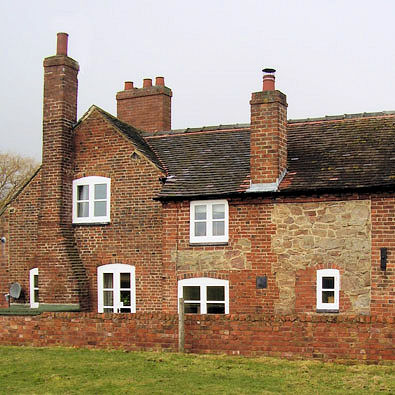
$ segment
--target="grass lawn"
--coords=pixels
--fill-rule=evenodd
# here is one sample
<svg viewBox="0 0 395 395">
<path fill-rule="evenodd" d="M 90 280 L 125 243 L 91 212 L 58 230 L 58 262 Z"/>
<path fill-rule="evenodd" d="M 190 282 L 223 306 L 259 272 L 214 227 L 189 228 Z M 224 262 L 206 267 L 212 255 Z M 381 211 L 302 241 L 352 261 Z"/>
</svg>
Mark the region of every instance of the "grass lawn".
<svg viewBox="0 0 395 395">
<path fill-rule="evenodd" d="M 145 394 L 244 394 L 257 393 L 261 394 L 278 393 L 312 394 L 386 394 L 395 393 L 395 364 L 387 362 L 381 365 L 348 365 L 307 361 L 290 361 L 266 357 L 252 358 L 221 356 L 147 352 L 131 352 L 60 348 L 0 347 L 0 394 L 69 394 L 76 393 L 91 394 L 122 393 Z"/>
</svg>

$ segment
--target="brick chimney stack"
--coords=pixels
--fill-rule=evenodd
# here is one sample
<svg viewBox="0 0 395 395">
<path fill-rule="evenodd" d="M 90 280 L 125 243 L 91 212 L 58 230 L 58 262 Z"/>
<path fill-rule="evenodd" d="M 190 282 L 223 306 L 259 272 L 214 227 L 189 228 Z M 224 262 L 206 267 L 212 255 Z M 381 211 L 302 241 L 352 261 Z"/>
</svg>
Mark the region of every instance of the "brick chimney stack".
<svg viewBox="0 0 395 395">
<path fill-rule="evenodd" d="M 57 33 L 57 55 L 44 59 L 43 133 L 42 167 L 40 172 L 41 182 L 41 205 L 39 214 L 36 265 L 39 271 L 40 303 L 44 301 L 51 304 L 79 304 L 81 308 L 86 308 L 87 300 L 82 287 L 86 285 L 86 275 L 75 249 L 74 235 L 72 225 L 72 191 L 73 169 L 73 136 L 72 129 L 77 119 L 77 96 L 78 84 L 77 77 L 79 69 L 78 63 L 67 55 L 68 33 Z"/>
<path fill-rule="evenodd" d="M 68 222 L 71 214 L 71 200 L 62 193 L 66 183 L 71 188 L 70 178 L 71 174 L 72 144 L 72 127 L 77 121 L 77 94 L 78 84 L 77 77 L 79 69 L 78 63 L 67 55 L 68 33 L 57 33 L 57 55 L 44 59 L 43 136 L 42 169 L 43 177 L 43 184 L 42 196 L 44 203 L 43 210 L 59 222 Z"/>
<path fill-rule="evenodd" d="M 281 92 L 275 89 L 275 69 L 264 69 L 263 84 L 263 91 L 252 93 L 252 97 L 250 102 L 251 108 L 251 154 L 250 158 L 251 178 L 251 186 L 249 191 L 253 192 L 266 191 L 277 191 L 278 185 L 285 173 L 287 162 L 287 107 L 286 96 Z"/>
<path fill-rule="evenodd" d="M 154 87 L 151 79 L 144 79 L 142 88 L 135 88 L 132 82 L 125 82 L 125 89 L 116 95 L 117 103 L 117 117 L 121 120 L 139 129 L 150 132 L 163 131 L 171 130 L 171 104 L 172 90 L 165 86 L 164 77 L 156 77 Z"/>
</svg>

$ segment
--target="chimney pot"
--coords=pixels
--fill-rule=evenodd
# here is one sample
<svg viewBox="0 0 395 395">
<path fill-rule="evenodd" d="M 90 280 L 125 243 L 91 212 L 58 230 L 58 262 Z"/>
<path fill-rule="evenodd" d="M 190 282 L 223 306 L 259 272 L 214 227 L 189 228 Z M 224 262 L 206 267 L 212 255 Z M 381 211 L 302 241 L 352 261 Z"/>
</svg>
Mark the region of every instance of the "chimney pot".
<svg viewBox="0 0 395 395">
<path fill-rule="evenodd" d="M 66 33 L 57 33 L 57 50 L 56 55 L 58 55 L 67 56 L 68 40 L 68 34 Z"/>
<path fill-rule="evenodd" d="M 125 81 L 124 86 L 124 90 L 132 90 L 134 88 L 133 83 L 134 82 L 129 81 Z"/>
<path fill-rule="evenodd" d="M 276 70 L 272 68 L 266 68 L 262 70 L 264 74 L 263 77 L 263 91 L 274 91 L 275 89 L 275 75 L 274 75 Z"/>
<path fill-rule="evenodd" d="M 160 86 L 165 86 L 164 79 L 164 77 L 156 77 L 156 81 L 155 85 Z"/>
<path fill-rule="evenodd" d="M 152 85 L 152 79 L 147 79 L 149 78 L 143 80 L 143 88 L 151 87 Z"/>
</svg>

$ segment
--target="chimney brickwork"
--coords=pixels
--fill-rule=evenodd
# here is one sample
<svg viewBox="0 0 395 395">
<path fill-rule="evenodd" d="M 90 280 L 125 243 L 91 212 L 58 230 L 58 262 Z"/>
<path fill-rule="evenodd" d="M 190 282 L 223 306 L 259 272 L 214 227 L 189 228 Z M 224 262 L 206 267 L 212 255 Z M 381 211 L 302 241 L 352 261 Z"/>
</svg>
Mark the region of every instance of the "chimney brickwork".
<svg viewBox="0 0 395 395">
<path fill-rule="evenodd" d="M 287 162 L 287 107 L 286 96 L 278 90 L 274 90 L 274 75 L 265 75 L 263 82 L 263 91 L 253 93 L 250 103 L 251 107 L 251 153 L 250 162 L 252 187 L 255 184 L 277 184 L 286 170 Z"/>
<path fill-rule="evenodd" d="M 63 304 L 85 304 L 81 297 L 81 280 L 87 280 L 75 247 L 72 223 L 72 190 L 73 168 L 73 139 L 72 128 L 77 119 L 77 98 L 79 65 L 76 61 L 67 56 L 67 41 L 68 37 L 66 33 L 58 33 L 57 48 L 57 54 L 44 60 L 43 136 L 43 146 L 41 176 L 41 202 L 38 226 L 37 266 L 39 270 L 39 279 L 40 297 L 48 303 Z"/>
<path fill-rule="evenodd" d="M 157 77 L 153 87 L 151 79 L 144 79 L 143 88 L 134 88 L 132 82 L 125 82 L 125 90 L 117 93 L 116 97 L 117 101 L 117 117 L 121 120 L 137 128 L 148 132 L 165 131 L 171 130 L 171 103 L 172 91 L 164 85 L 164 77 Z"/>
</svg>

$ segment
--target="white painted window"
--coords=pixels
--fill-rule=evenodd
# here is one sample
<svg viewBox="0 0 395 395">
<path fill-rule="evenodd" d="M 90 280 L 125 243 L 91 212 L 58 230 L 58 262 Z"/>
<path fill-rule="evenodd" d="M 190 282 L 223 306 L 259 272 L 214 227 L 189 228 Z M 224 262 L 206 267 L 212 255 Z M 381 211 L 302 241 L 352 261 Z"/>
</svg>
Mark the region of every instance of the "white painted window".
<svg viewBox="0 0 395 395">
<path fill-rule="evenodd" d="M 73 223 L 110 223 L 110 200 L 111 182 L 110 178 L 93 176 L 91 177 L 86 177 L 74 180 L 73 183 Z"/>
<path fill-rule="evenodd" d="M 339 311 L 339 301 L 340 281 L 340 277 L 338 269 L 323 269 L 317 271 L 317 310 L 323 310 L 328 311 L 332 310 Z"/>
<path fill-rule="evenodd" d="M 29 271 L 30 295 L 30 307 L 33 308 L 38 308 L 39 306 L 39 295 L 38 274 L 38 268 L 34 268 Z"/>
<path fill-rule="evenodd" d="M 178 298 L 184 298 L 184 311 L 187 315 L 189 313 L 196 314 L 229 314 L 229 283 L 227 280 L 223 280 L 210 278 L 192 278 L 178 281 Z"/>
<path fill-rule="evenodd" d="M 107 265 L 99 266 L 97 270 L 98 286 L 98 312 L 101 313 L 105 312 L 120 313 L 136 313 L 135 284 L 135 267 L 130 265 L 122 264 L 109 264 Z"/>
<path fill-rule="evenodd" d="M 228 209 L 228 202 L 225 200 L 212 200 L 208 201 L 190 201 L 190 243 L 205 243 L 228 242 L 228 224 L 229 220 Z"/>
</svg>

